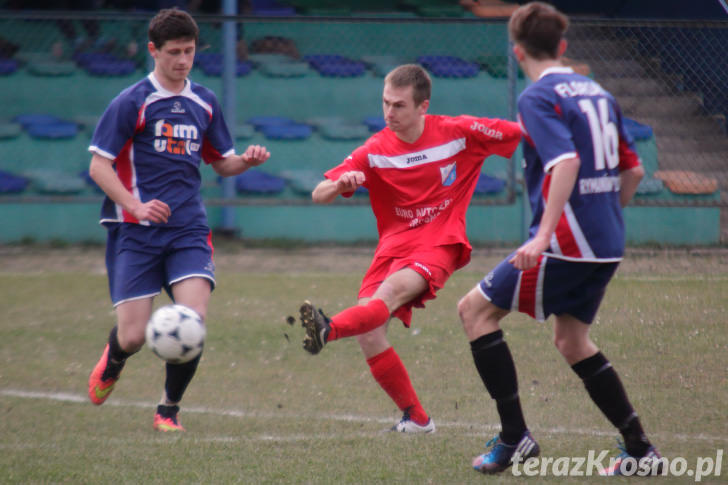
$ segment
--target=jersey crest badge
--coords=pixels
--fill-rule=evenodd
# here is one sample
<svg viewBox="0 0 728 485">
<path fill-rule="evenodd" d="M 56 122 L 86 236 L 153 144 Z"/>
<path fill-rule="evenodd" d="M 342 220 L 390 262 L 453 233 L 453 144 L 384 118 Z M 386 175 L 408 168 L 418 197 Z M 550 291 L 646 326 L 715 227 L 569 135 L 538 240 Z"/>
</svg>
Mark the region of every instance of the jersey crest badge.
<svg viewBox="0 0 728 485">
<path fill-rule="evenodd" d="M 440 168 L 442 183 L 443 186 L 450 186 L 456 179 L 456 162 L 447 165 Z"/>
</svg>

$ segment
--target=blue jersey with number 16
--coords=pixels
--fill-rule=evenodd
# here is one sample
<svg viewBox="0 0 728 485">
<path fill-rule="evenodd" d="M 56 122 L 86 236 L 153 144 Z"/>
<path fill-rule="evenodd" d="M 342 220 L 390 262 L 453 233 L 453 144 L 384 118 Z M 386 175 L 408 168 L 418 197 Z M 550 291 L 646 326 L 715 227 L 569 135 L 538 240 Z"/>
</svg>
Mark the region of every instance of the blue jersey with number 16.
<svg viewBox="0 0 728 485">
<path fill-rule="evenodd" d="M 620 202 L 620 172 L 640 165 L 632 139 L 624 129 L 621 111 L 613 96 L 590 78 L 574 73 L 570 68 L 556 67 L 545 70 L 539 79 L 524 90 L 518 101 L 519 120 L 524 136 L 524 171 L 533 217 L 530 229 L 530 238 L 537 232 L 548 196 L 551 171 L 560 161 L 578 157 L 580 164 L 577 181 L 564 209 L 546 254 L 561 259 L 579 261 L 620 261 L 624 250 L 624 227 Z"/>
</svg>

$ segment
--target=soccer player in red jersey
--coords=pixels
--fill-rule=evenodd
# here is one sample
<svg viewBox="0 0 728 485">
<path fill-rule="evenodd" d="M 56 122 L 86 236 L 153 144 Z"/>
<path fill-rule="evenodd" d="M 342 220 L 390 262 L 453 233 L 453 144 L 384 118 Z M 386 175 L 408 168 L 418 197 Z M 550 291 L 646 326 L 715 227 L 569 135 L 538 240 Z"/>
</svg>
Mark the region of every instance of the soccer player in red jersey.
<svg viewBox="0 0 728 485">
<path fill-rule="evenodd" d="M 325 173 L 325 179 L 312 192 L 313 201 L 320 204 L 331 203 L 337 196 L 350 197 L 360 186 L 368 189 L 371 206 L 377 221 L 379 240 L 372 263 L 363 279 L 358 296 L 358 305 L 348 308 L 329 319 L 308 301 L 301 308 L 301 319 L 306 331 L 304 349 L 317 354 L 327 342 L 346 337 L 356 336 L 374 378 L 403 412 L 403 417 L 391 430 L 402 432 L 433 432 L 435 425 L 419 402 L 405 367 L 387 339 L 387 322 L 394 315 L 409 328 L 413 307 L 423 307 L 426 300 L 432 299 L 453 272 L 469 262 L 471 249 L 466 233 L 465 215 L 485 159 L 494 154 L 509 158 L 518 146 L 521 136 L 518 124 L 510 121 L 462 115 L 456 117 L 427 114 L 431 90 L 431 79 L 422 67 L 410 64 L 397 67 L 385 77 L 382 100 L 386 127 L 371 137 L 339 165 Z"/>
</svg>

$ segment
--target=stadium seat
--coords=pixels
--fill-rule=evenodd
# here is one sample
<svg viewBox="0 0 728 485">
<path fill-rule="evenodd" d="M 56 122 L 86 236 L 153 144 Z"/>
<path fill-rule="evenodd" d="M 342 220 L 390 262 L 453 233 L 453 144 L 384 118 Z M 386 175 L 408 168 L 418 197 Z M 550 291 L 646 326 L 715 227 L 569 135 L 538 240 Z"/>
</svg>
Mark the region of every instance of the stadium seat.
<svg viewBox="0 0 728 485">
<path fill-rule="evenodd" d="M 30 125 L 41 124 L 51 124 L 60 122 L 65 121 L 60 118 L 54 115 L 47 114 L 43 113 L 29 113 L 25 114 L 21 114 L 16 116 L 11 120 L 22 125 L 24 128 Z"/>
<path fill-rule="evenodd" d="M 323 138 L 334 140 L 355 140 L 368 138 L 371 134 L 368 127 L 362 124 L 326 124 L 319 127 L 319 132 Z"/>
<path fill-rule="evenodd" d="M 17 60 L 11 59 L 0 59 L 0 75 L 9 75 L 17 71 L 19 64 Z"/>
<path fill-rule="evenodd" d="M 498 178 L 492 177 L 482 172 L 479 177 L 475 187 L 474 194 L 480 195 L 493 194 L 500 192 L 505 188 L 506 182 Z"/>
<path fill-rule="evenodd" d="M 10 139 L 18 137 L 22 131 L 22 126 L 17 123 L 13 123 L 7 122 L 9 123 L 0 123 L 0 139 Z"/>
<path fill-rule="evenodd" d="M 298 123 L 291 123 L 293 124 L 275 125 L 264 126 L 260 131 L 264 134 L 266 138 L 277 140 L 300 140 L 309 138 L 312 133 L 312 129 L 309 125 Z"/>
<path fill-rule="evenodd" d="M 689 194 L 693 195 L 702 194 L 711 194 L 717 191 L 718 187 L 718 183 L 716 179 L 696 172 L 684 170 L 659 170 L 652 175 L 657 179 L 661 180 L 670 191 L 676 194 Z"/>
<path fill-rule="evenodd" d="M 456 56 L 440 55 L 422 55 L 417 58 L 417 62 L 422 65 L 432 73 L 435 77 L 458 78 L 468 78 L 477 76 L 480 69 L 477 63 L 467 61 Z"/>
<path fill-rule="evenodd" d="M 29 184 L 29 179 L 25 177 L 13 174 L 9 172 L 0 170 L 0 194 L 11 194 L 23 192 Z"/>
<path fill-rule="evenodd" d="M 217 77 L 222 75 L 223 69 L 223 63 L 221 62 L 219 63 L 210 62 L 199 65 L 205 75 L 209 76 L 213 76 Z M 237 61 L 236 68 L 236 76 L 240 77 L 248 75 L 252 71 L 253 67 L 252 63 L 248 61 Z"/>
<path fill-rule="evenodd" d="M 284 78 L 295 78 L 304 77 L 311 73 L 311 70 L 308 64 L 304 62 L 268 62 L 260 64 L 259 69 L 262 74 L 269 77 Z"/>
<path fill-rule="evenodd" d="M 362 122 L 369 128 L 370 132 L 377 132 L 384 128 L 386 124 L 382 116 L 370 116 L 363 119 Z"/>
<path fill-rule="evenodd" d="M 79 177 L 90 187 L 96 192 L 99 193 L 103 193 L 102 189 L 98 186 L 94 180 L 90 177 L 89 170 L 85 170 L 79 173 Z"/>
<path fill-rule="evenodd" d="M 41 61 L 39 62 L 33 62 L 28 64 L 26 68 L 29 73 L 35 76 L 52 77 L 58 77 L 69 76 L 75 73 L 77 68 L 73 62 L 67 61 Z"/>
<path fill-rule="evenodd" d="M 22 174 L 31 180 L 32 188 L 36 191 L 43 194 L 49 194 L 68 195 L 77 194 L 86 188 L 86 184 L 84 180 L 78 176 L 56 170 L 31 170 Z"/>
<path fill-rule="evenodd" d="M 635 141 L 640 140 L 647 140 L 653 137 L 653 129 L 648 125 L 640 123 L 635 120 L 625 117 L 623 119 L 623 124 L 627 131 L 628 131 Z"/>
<path fill-rule="evenodd" d="M 323 179 L 322 175 L 318 172 L 312 170 L 300 169 L 294 169 L 290 170 L 283 170 L 279 175 L 285 179 L 295 194 L 305 196 L 310 196 L 311 193 L 315 188 Z"/>
<path fill-rule="evenodd" d="M 247 124 L 241 124 L 234 127 L 233 132 L 233 136 L 236 140 L 247 139 L 252 138 L 255 132 L 255 128 L 253 125 L 245 123 Z"/>
<path fill-rule="evenodd" d="M 356 61 L 340 55 L 332 54 L 310 54 L 303 57 L 304 59 L 314 69 L 320 74 L 325 77 L 357 77 L 363 75 L 366 70 L 365 64 L 361 61 Z"/>
<path fill-rule="evenodd" d="M 83 130 L 87 130 L 89 133 L 93 133 L 98 122 L 101 116 L 89 114 L 80 114 L 73 117 L 73 121 Z"/>
<path fill-rule="evenodd" d="M 92 60 L 86 63 L 84 67 L 88 74 L 94 76 L 107 77 L 128 76 L 136 71 L 136 64 L 132 60 L 111 59 L 106 60 Z"/>
<path fill-rule="evenodd" d="M 75 137 L 78 133 L 78 125 L 72 122 L 61 121 L 54 123 L 40 123 L 27 125 L 25 128 L 29 135 L 34 138 L 47 139 L 62 139 Z"/>
<path fill-rule="evenodd" d="M 285 189 L 286 185 L 285 179 L 256 169 L 250 169 L 235 177 L 235 187 L 238 193 L 245 194 L 271 195 L 280 193 Z"/>
<path fill-rule="evenodd" d="M 662 181 L 658 179 L 650 177 L 646 177 L 641 180 L 638 186 L 636 191 L 636 195 L 642 196 L 647 195 L 655 195 L 660 193 L 664 189 L 664 185 Z"/>
<path fill-rule="evenodd" d="M 246 123 L 253 125 L 256 130 L 260 131 L 264 128 L 268 126 L 280 126 L 285 125 L 296 124 L 296 122 L 289 118 L 277 116 L 255 116 L 248 119 Z"/>
<path fill-rule="evenodd" d="M 508 78 L 508 57 L 504 55 L 480 55 L 474 61 L 479 64 L 481 68 L 494 78 Z M 523 71 L 518 66 L 517 71 L 518 78 L 523 79 L 524 75 Z"/>
</svg>

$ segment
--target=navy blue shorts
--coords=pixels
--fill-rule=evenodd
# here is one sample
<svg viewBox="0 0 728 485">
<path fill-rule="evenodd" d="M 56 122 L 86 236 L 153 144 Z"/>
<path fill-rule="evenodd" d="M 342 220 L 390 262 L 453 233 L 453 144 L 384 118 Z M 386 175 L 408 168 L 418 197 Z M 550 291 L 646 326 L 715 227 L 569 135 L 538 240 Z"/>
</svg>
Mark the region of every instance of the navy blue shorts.
<svg viewBox="0 0 728 485">
<path fill-rule="evenodd" d="M 207 226 L 162 227 L 158 226 L 146 226 L 130 223 L 107 224 L 108 233 L 107 237 L 106 262 L 111 300 L 115 306 L 126 301 L 156 296 L 165 288 L 169 294 L 172 284 L 188 278 L 197 277 L 208 279 L 213 290 L 215 285 L 213 255 L 211 232 Z"/>
<path fill-rule="evenodd" d="M 540 257 L 538 265 L 526 271 L 517 270 L 509 261 L 515 253 L 506 258 L 480 282 L 479 289 L 486 298 L 499 308 L 525 313 L 543 323 L 550 315 L 568 314 L 589 325 L 594 319 L 605 293 L 607 285 L 613 276 L 619 264 L 618 262 L 573 262 L 545 256 Z"/>
</svg>

